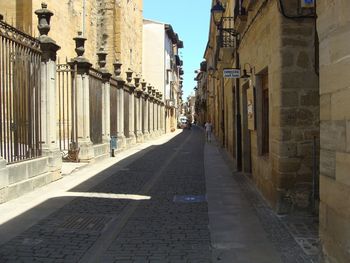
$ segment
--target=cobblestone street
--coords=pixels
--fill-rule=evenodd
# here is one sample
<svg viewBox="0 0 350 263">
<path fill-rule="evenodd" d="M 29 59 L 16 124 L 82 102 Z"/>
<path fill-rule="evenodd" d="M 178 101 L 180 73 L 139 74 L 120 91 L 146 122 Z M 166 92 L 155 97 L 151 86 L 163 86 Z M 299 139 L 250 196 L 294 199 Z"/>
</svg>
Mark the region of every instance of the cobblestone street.
<svg viewBox="0 0 350 263">
<path fill-rule="evenodd" d="M 138 154 L 137 158 L 127 159 L 114 165 L 81 184 L 71 189 L 64 195 L 46 201 L 30 210 L 40 212 L 46 207 L 58 207 L 52 213 L 37 222 L 33 222 L 24 230 L 5 241 L 1 240 L 0 253 L 0 262 L 161 262 L 247 262 L 251 263 L 276 262 L 317 262 L 315 257 L 310 257 L 305 254 L 275 215 L 271 212 L 245 180 L 239 177 L 231 190 L 237 194 L 236 206 L 225 205 L 226 188 L 221 191 L 209 185 L 222 182 L 213 178 L 208 180 L 210 159 L 218 165 L 217 157 L 224 162 L 214 143 L 205 150 L 204 135 L 198 127 L 191 130 L 185 130 L 165 144 L 149 148 Z M 29 211 L 2 225 L 0 231 L 1 235 L 26 223 L 26 219 L 31 217 Z M 223 212 L 228 212 L 233 218 L 231 223 L 217 220 Z M 265 242 L 267 247 L 259 246 L 259 250 L 254 250 L 258 242 Z M 247 212 L 251 198 L 257 204 Z M 214 176 L 216 172 L 221 173 L 220 167 L 212 167 Z M 216 197 L 221 200 L 219 205 L 214 204 Z M 232 226 L 232 222 L 237 222 L 243 226 Z M 209 217 L 208 213 L 207 195 L 209 199 Z M 269 227 L 269 221 L 276 231 Z M 226 234 L 226 239 L 222 237 L 220 233 Z M 232 180 L 226 186 L 231 187 Z M 245 191 L 245 198 L 240 192 Z M 253 236 L 253 241 L 246 236 Z M 242 241 L 236 239 L 242 237 Z"/>
</svg>

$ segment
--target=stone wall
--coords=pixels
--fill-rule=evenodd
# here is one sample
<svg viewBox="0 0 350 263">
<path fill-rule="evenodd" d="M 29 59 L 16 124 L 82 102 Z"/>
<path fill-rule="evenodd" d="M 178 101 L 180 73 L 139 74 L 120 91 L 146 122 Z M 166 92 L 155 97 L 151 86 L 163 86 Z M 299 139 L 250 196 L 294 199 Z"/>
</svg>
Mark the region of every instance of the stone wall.
<svg viewBox="0 0 350 263">
<path fill-rule="evenodd" d="M 0 14 L 3 15 L 4 21 L 12 25 L 16 25 L 16 1 L 0 0 Z"/>
<path fill-rule="evenodd" d="M 85 56 L 96 68 L 97 58 L 96 54 L 102 45 L 108 53 L 107 60 L 107 67 L 112 73 L 113 69 L 112 63 L 118 58 L 123 64 L 122 69 L 122 76 L 125 77 L 124 72 L 129 68 L 138 73 L 142 72 L 142 28 L 143 0 L 86 0 L 85 13 L 85 21 L 83 18 L 83 1 L 77 1 L 69 0 L 65 1 L 47 0 L 48 7 L 54 14 L 51 21 L 51 30 L 49 34 L 61 47 L 58 56 L 60 63 L 65 63 L 66 59 L 70 59 L 76 56 L 73 38 L 77 36 L 77 31 L 84 31 L 84 35 L 87 39 L 85 49 Z M 38 36 L 37 24 L 38 22 L 34 11 L 40 8 L 42 0 L 18 0 L 8 1 L 0 0 L 0 9 L 8 22 L 12 23 L 20 29 L 34 36 Z"/>
<path fill-rule="evenodd" d="M 122 76 L 125 76 L 124 72 L 129 68 L 138 73 L 142 73 L 142 40 L 143 18 L 143 0 L 117 0 L 116 17 L 115 43 L 116 57 L 123 63 L 122 70 L 123 71 Z"/>
<path fill-rule="evenodd" d="M 321 114 L 320 112 L 321 125 L 320 192 L 321 203 L 320 204 L 320 234 L 323 246 L 323 250 L 325 255 L 325 262 L 350 262 L 350 227 L 349 223 L 350 219 L 350 149 L 349 144 L 350 124 L 349 126 L 350 114 L 349 102 L 350 96 L 350 51 L 349 47 L 350 35 L 350 1 L 337 1 L 325 0 L 323 1 L 318 1 L 318 20 L 317 27 L 319 35 L 320 45 L 320 94 Z"/>
<path fill-rule="evenodd" d="M 270 130 L 275 128 L 279 130 L 279 125 L 276 125 L 274 121 L 279 119 L 279 98 L 278 93 L 281 88 L 280 73 L 280 63 L 281 59 L 280 46 L 280 27 L 281 19 L 278 13 L 276 4 L 271 2 L 264 9 L 262 14 L 242 39 L 239 51 L 241 66 L 248 62 L 253 69 L 253 74 L 259 74 L 267 70 L 268 72 L 270 107 Z M 271 145 L 276 139 L 273 133 L 270 133 L 270 151 L 269 155 L 263 156 L 259 153 L 258 142 L 260 134 L 255 130 L 250 131 L 250 136 L 251 145 L 250 149 L 251 163 L 251 170 L 254 181 L 263 194 L 275 208 L 276 207 L 278 198 L 277 199 L 278 178 L 274 178 L 272 172 L 272 163 L 277 162 L 277 153 L 271 147 Z M 240 91 L 243 90 L 244 81 L 241 81 Z M 254 77 L 252 85 L 256 86 L 256 80 Z M 243 141 L 249 134 L 243 134 Z M 253 11 L 250 16 L 254 16 Z M 241 108 L 241 112 L 246 109 Z M 246 66 L 249 71 L 249 65 Z M 243 151 L 249 151 L 248 148 Z M 243 163 L 247 161 L 243 159 Z M 243 96 L 241 91 L 241 97 Z"/>
<path fill-rule="evenodd" d="M 318 81 L 314 66 L 314 23 L 312 19 L 297 20 L 284 18 L 280 13 L 276 1 L 268 2 L 265 6 L 261 4 L 265 1 L 258 1 L 254 7 L 248 14 L 246 25 L 241 28 L 243 33 L 241 45 L 239 50 L 241 67 L 248 62 L 253 70 L 252 84 L 256 91 L 256 103 L 257 111 L 255 115 L 257 126 L 250 134 L 252 172 L 254 180 L 265 196 L 279 213 L 289 212 L 293 209 L 310 209 L 310 203 L 312 175 L 312 168 L 313 138 L 319 139 L 319 125 Z M 262 125 L 261 112 L 261 89 L 260 78 L 261 74 L 268 74 L 269 102 L 269 153 L 264 156 L 261 151 Z M 253 22 L 256 12 L 260 12 Z M 287 8 L 296 9 L 295 5 Z M 249 30 L 245 31 L 251 23 Z"/>
</svg>

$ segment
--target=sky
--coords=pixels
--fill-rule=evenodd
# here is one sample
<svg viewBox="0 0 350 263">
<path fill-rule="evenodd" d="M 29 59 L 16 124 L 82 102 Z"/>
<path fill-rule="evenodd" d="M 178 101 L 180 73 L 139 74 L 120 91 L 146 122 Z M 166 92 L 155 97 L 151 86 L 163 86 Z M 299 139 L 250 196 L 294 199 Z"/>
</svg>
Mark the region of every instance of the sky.
<svg viewBox="0 0 350 263">
<path fill-rule="evenodd" d="M 184 48 L 180 50 L 180 56 L 184 63 L 184 77 L 183 89 L 184 93 L 183 97 L 184 101 L 196 85 L 194 79 L 195 75 L 194 71 L 198 69 L 203 59 L 204 52 L 208 41 L 210 12 L 211 0 L 143 0 L 143 14 L 144 18 L 168 24 L 171 24 L 175 32 L 178 33 L 179 37 L 184 43 Z"/>
</svg>

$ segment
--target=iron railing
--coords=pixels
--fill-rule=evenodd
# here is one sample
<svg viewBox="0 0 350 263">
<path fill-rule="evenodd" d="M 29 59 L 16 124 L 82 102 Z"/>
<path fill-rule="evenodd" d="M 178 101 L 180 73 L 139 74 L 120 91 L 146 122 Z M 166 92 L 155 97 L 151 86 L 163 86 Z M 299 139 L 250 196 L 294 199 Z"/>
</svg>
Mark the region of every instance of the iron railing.
<svg viewBox="0 0 350 263">
<path fill-rule="evenodd" d="M 111 86 L 110 93 L 110 132 L 111 136 L 117 136 L 117 131 L 118 125 L 117 121 L 118 117 L 118 110 L 117 106 L 118 98 L 118 91 L 117 87 L 118 85 L 117 81 L 113 78 L 111 78 L 110 81 Z"/>
<path fill-rule="evenodd" d="M 227 48 L 231 48 L 235 47 L 235 41 L 236 35 L 235 37 L 236 32 L 234 28 L 234 17 L 223 17 L 221 22 L 220 29 L 220 46 L 224 48 L 227 47 Z"/>
<path fill-rule="evenodd" d="M 97 70 L 91 68 L 89 71 L 89 91 L 90 99 L 89 97 L 90 117 L 90 134 L 91 140 L 93 144 L 102 144 L 102 87 L 103 83 L 102 78 L 102 73 Z"/>
<path fill-rule="evenodd" d="M 59 147 L 62 154 L 64 160 L 69 161 L 78 161 L 78 134 L 77 111 L 77 92 L 76 88 L 77 64 L 57 64 L 57 94 L 56 94 L 58 109 L 58 123 Z"/>
<path fill-rule="evenodd" d="M 4 22 L 0 20 L 0 123 L 0 154 L 8 163 L 12 163 L 38 157 L 42 155 L 41 134 L 41 59 L 40 42 L 34 38 L 18 30 Z"/>
</svg>

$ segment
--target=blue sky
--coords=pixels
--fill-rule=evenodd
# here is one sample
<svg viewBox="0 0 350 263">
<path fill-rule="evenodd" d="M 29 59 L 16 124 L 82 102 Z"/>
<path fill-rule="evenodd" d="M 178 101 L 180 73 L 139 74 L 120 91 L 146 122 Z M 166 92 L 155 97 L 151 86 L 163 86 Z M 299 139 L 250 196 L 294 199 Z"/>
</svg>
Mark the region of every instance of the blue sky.
<svg viewBox="0 0 350 263">
<path fill-rule="evenodd" d="M 184 94 L 183 99 L 185 99 L 193 90 L 196 84 L 194 80 L 195 75 L 194 71 L 199 68 L 199 65 L 203 58 L 204 51 L 207 43 L 208 37 L 211 0 L 143 0 L 143 4 L 144 18 L 166 23 L 171 24 L 176 32 L 178 33 L 181 40 L 184 41 L 184 49 L 181 50 L 180 53 L 184 62 Z"/>
</svg>

